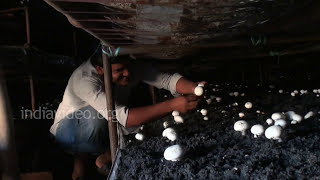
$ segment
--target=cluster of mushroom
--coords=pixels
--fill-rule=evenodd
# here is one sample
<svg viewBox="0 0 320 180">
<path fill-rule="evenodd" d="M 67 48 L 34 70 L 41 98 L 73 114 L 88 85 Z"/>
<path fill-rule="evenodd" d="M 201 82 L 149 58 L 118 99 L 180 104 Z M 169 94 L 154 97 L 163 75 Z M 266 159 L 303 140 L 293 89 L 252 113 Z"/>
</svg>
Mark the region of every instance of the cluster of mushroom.
<svg viewBox="0 0 320 180">
<path fill-rule="evenodd" d="M 271 126 L 269 127 L 264 131 L 264 127 L 262 125 L 258 124 L 252 126 L 251 131 L 255 138 L 258 137 L 264 133 L 265 133 L 266 138 L 270 139 L 277 140 L 280 142 L 282 141 L 280 136 L 284 128 L 286 128 L 287 124 L 286 118 L 287 119 L 291 120 L 291 124 L 293 124 L 300 123 L 303 119 L 307 119 L 313 116 L 314 114 L 312 111 L 308 112 L 304 117 L 304 118 L 298 114 L 292 111 L 288 111 L 286 114 L 277 112 L 272 114 L 271 117 L 266 120 L 266 123 Z M 239 131 L 244 135 L 249 126 L 247 122 L 243 120 L 239 120 L 241 121 L 237 121 L 234 125 L 234 130 Z M 240 117 L 240 112 L 239 115 Z"/>
<path fill-rule="evenodd" d="M 254 134 L 254 138 L 256 138 L 260 136 L 264 133 L 266 137 L 266 138 L 270 139 L 277 140 L 280 142 L 281 142 L 281 138 L 280 138 L 282 130 L 282 128 L 285 128 L 287 124 L 285 120 L 284 121 L 285 116 L 283 114 L 279 113 L 273 113 L 271 117 L 273 119 L 267 119 L 268 126 L 269 125 L 273 125 L 264 130 L 264 128 L 261 124 L 257 124 L 251 127 L 251 133 Z M 242 120 L 238 120 L 234 125 L 234 129 L 235 131 L 239 131 L 243 134 L 241 135 L 245 135 L 246 130 L 249 128 L 249 124 L 246 121 Z M 271 124 L 273 124 L 273 120 L 275 121 L 274 125 Z"/>
<path fill-rule="evenodd" d="M 164 158 L 167 160 L 173 161 L 177 161 L 181 159 L 185 152 L 185 151 L 182 145 L 177 144 L 175 145 L 170 146 L 165 150 L 164 154 Z M 177 135 L 176 131 L 172 128 L 169 127 L 169 123 L 167 121 L 163 123 L 163 125 L 165 129 L 162 134 L 162 136 L 167 138 L 172 141 L 174 141 L 177 139 Z M 176 124 L 184 123 L 184 121 L 182 117 L 180 115 L 178 111 L 174 111 L 173 110 L 172 115 Z M 202 96 L 204 92 L 204 84 L 200 83 L 199 83 L 197 87 L 194 90 L 194 94 L 198 96 Z M 208 117 L 205 116 L 207 114 L 207 110 L 203 109 L 202 108 L 201 112 L 205 117 L 203 118 L 208 121 Z M 207 100 L 208 105 L 209 104 L 213 101 L 212 100 L 211 98 Z"/>
<path fill-rule="evenodd" d="M 280 126 L 276 125 L 268 127 L 265 131 L 264 128 L 261 124 L 257 124 L 251 127 L 251 132 L 254 136 L 254 138 L 256 138 L 260 136 L 264 133 L 265 133 L 266 138 L 271 139 L 277 140 L 281 142 L 281 138 L 280 137 L 282 128 Z M 249 127 L 249 125 L 246 121 L 242 120 L 238 120 L 234 125 L 234 130 L 236 131 L 240 131 L 244 137 L 245 133 L 246 135 L 246 131 Z"/>
<path fill-rule="evenodd" d="M 181 159 L 185 152 L 184 148 L 181 145 L 177 144 L 175 145 L 170 146 L 165 150 L 164 154 L 164 158 L 167 160 L 173 161 L 177 161 Z M 167 138 L 172 141 L 175 141 L 177 138 L 178 137 L 176 132 L 173 128 L 169 127 L 168 128 L 169 124 L 166 120 L 163 124 L 163 125 L 165 129 L 162 134 L 162 136 Z M 178 111 L 174 111 L 173 110 L 172 115 L 176 124 L 179 124 L 184 122 L 182 117 L 180 116 Z"/>
</svg>

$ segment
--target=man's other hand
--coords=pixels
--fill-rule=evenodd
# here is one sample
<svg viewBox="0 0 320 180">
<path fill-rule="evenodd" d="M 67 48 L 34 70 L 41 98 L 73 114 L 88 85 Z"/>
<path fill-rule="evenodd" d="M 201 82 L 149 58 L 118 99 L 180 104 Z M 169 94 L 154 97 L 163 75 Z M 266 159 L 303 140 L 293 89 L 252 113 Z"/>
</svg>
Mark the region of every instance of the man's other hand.
<svg viewBox="0 0 320 180">
<path fill-rule="evenodd" d="M 181 113 L 188 113 L 186 112 L 191 111 L 197 108 L 198 104 L 200 100 L 200 98 L 194 95 L 187 95 L 185 96 L 180 96 L 172 100 L 172 108 L 175 110 L 179 111 Z"/>
</svg>

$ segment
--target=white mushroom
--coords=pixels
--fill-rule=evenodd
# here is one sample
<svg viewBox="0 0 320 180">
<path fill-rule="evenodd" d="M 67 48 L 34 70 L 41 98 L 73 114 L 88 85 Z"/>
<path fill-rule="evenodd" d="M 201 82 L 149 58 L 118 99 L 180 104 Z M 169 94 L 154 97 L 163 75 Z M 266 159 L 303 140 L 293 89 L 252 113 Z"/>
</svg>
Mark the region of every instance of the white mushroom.
<svg viewBox="0 0 320 180">
<path fill-rule="evenodd" d="M 169 127 L 169 123 L 170 122 L 166 121 L 164 122 L 163 123 L 163 127 L 165 128 Z"/>
<path fill-rule="evenodd" d="M 241 93 L 242 98 L 244 95 L 245 97 L 245 93 Z"/>
<path fill-rule="evenodd" d="M 205 86 L 204 83 L 200 83 L 196 86 L 204 87 Z"/>
<path fill-rule="evenodd" d="M 204 116 L 208 115 L 207 114 L 207 110 L 205 109 L 201 109 L 200 113 Z"/>
<path fill-rule="evenodd" d="M 239 92 L 234 92 L 233 94 L 236 98 L 239 94 Z"/>
<path fill-rule="evenodd" d="M 283 92 L 282 88 L 281 90 L 280 88 L 279 93 L 282 94 Z"/>
<path fill-rule="evenodd" d="M 184 121 L 182 117 L 178 115 L 179 116 L 174 116 L 174 120 L 176 124 L 180 124 L 185 122 Z"/>
<path fill-rule="evenodd" d="M 174 132 L 170 132 L 172 133 L 167 133 L 167 136 L 166 136 L 169 140 L 174 141 L 177 139 L 177 134 Z"/>
<path fill-rule="evenodd" d="M 205 115 L 203 119 L 207 121 L 208 119 L 207 115 L 206 117 Z"/>
<path fill-rule="evenodd" d="M 175 110 L 172 112 L 172 116 L 178 116 L 179 114 L 179 112 Z"/>
<path fill-rule="evenodd" d="M 263 134 L 264 132 L 264 127 L 262 125 L 258 124 L 251 127 L 251 133 L 254 134 L 254 138 L 256 138 Z"/>
<path fill-rule="evenodd" d="M 198 86 L 194 89 L 194 94 L 198 96 L 202 96 L 204 91 L 203 88 L 204 87 Z"/>
<path fill-rule="evenodd" d="M 293 96 L 297 95 L 293 92 L 291 94 L 291 96 L 295 97 Z"/>
<path fill-rule="evenodd" d="M 206 100 L 207 104 L 211 104 L 212 102 L 212 98 L 211 100 L 210 98 Z"/>
<path fill-rule="evenodd" d="M 273 120 L 269 118 L 266 120 L 266 122 L 268 125 L 272 125 L 273 124 Z"/>
<path fill-rule="evenodd" d="M 276 121 L 280 119 L 284 119 L 285 118 L 283 114 L 278 112 L 277 113 L 273 113 L 271 117 L 272 119 Z"/>
<path fill-rule="evenodd" d="M 302 116 L 301 116 L 298 114 L 294 114 L 293 113 L 292 118 L 291 124 L 296 124 L 301 122 L 302 120 Z"/>
<path fill-rule="evenodd" d="M 246 131 L 247 130 L 249 125 L 248 124 L 247 122 L 243 120 L 241 120 L 237 121 L 234 125 L 234 130 L 236 131 L 240 131 L 243 136 L 245 135 Z"/>
<path fill-rule="evenodd" d="M 240 112 L 239 115 L 240 118 L 244 117 L 246 115 L 244 113 Z"/>
<path fill-rule="evenodd" d="M 180 145 L 174 145 L 169 147 L 165 150 L 164 154 L 164 158 L 167 160 L 173 161 L 177 161 L 181 159 L 181 158 L 185 152 L 182 146 Z"/>
<path fill-rule="evenodd" d="M 287 122 L 285 120 L 281 119 L 278 120 L 274 122 L 276 123 L 273 125 L 277 125 L 283 127 L 281 128 L 285 128 L 287 126 Z"/>
<path fill-rule="evenodd" d="M 268 127 L 265 132 L 265 134 L 266 138 L 270 139 L 277 140 L 280 142 L 282 141 L 280 137 L 281 136 L 282 128 L 280 126 L 274 125 L 269 127 Z"/>
<path fill-rule="evenodd" d="M 292 120 L 293 119 L 293 115 L 296 113 L 293 111 L 289 111 L 285 113 L 286 117 L 288 118 L 286 119 Z"/>
<path fill-rule="evenodd" d="M 163 131 L 162 136 L 167 138 L 172 141 L 176 140 L 177 138 L 177 134 L 173 128 L 167 128 Z"/>
<path fill-rule="evenodd" d="M 307 113 L 304 117 L 304 119 L 307 119 L 313 116 L 315 114 L 311 111 Z"/>
<path fill-rule="evenodd" d="M 245 105 L 246 108 L 249 109 L 253 107 L 251 106 L 253 106 L 251 102 L 246 102 Z"/>
<path fill-rule="evenodd" d="M 219 102 L 223 99 L 220 97 L 216 97 L 216 101 Z"/>
<path fill-rule="evenodd" d="M 144 139 L 144 135 L 141 133 L 137 133 L 135 136 L 136 139 L 142 141 Z"/>
<path fill-rule="evenodd" d="M 236 102 L 231 105 L 233 106 L 238 106 L 238 103 Z"/>
<path fill-rule="evenodd" d="M 168 133 L 174 132 L 176 131 L 172 128 L 167 128 L 163 131 L 162 136 L 165 137 L 166 137 Z"/>
</svg>

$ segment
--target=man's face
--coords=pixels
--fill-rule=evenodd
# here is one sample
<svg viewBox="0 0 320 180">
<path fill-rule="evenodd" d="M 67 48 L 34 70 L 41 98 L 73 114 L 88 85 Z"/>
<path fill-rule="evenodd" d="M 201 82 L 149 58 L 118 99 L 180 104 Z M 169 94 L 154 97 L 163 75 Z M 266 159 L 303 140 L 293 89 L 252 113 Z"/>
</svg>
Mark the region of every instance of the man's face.
<svg viewBox="0 0 320 180">
<path fill-rule="evenodd" d="M 128 62 L 120 62 L 122 63 L 112 64 L 112 82 L 118 85 L 123 86 L 124 86 L 128 85 L 130 78 L 130 73 L 128 69 Z"/>
</svg>

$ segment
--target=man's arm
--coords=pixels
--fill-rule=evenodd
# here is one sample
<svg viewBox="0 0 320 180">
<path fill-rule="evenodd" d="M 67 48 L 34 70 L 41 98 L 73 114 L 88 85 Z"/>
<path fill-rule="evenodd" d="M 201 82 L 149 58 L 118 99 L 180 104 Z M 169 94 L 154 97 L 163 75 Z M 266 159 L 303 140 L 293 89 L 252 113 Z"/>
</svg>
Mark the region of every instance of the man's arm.
<svg viewBox="0 0 320 180">
<path fill-rule="evenodd" d="M 126 128 L 128 128 L 141 125 L 149 121 L 160 118 L 166 115 L 174 110 L 176 110 L 182 113 L 185 113 L 196 108 L 199 101 L 197 97 L 193 95 L 188 95 L 190 96 L 182 96 L 166 101 L 153 105 L 142 107 L 129 109 L 129 112 L 127 121 Z"/>
<path fill-rule="evenodd" d="M 194 90 L 197 86 L 197 83 L 190 81 L 183 77 L 179 79 L 176 85 L 176 91 L 180 94 L 194 94 Z"/>
<path fill-rule="evenodd" d="M 143 72 L 142 80 L 148 84 L 152 86 L 154 86 L 160 89 L 164 88 L 165 89 L 169 90 L 173 95 L 177 95 L 177 93 L 186 95 L 187 94 L 194 94 L 194 89 L 197 87 L 198 83 L 193 82 L 183 77 L 179 74 L 178 73 L 172 74 L 165 73 L 161 72 L 158 71 L 149 64 L 150 65 L 144 65 L 147 67 L 144 67 L 142 72 Z M 206 81 L 202 81 L 203 84 L 206 85 Z"/>
</svg>

